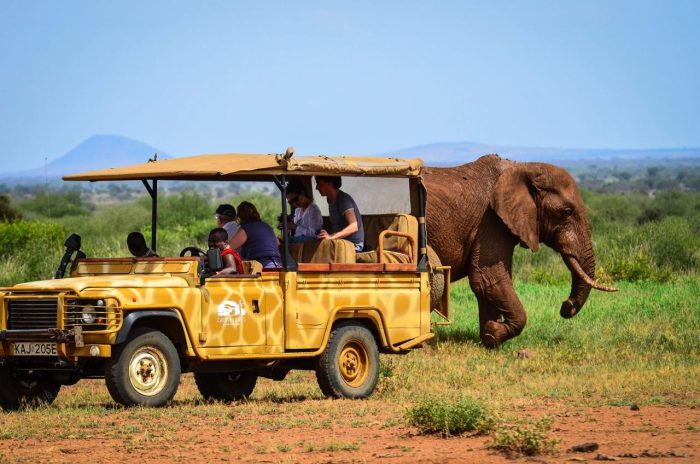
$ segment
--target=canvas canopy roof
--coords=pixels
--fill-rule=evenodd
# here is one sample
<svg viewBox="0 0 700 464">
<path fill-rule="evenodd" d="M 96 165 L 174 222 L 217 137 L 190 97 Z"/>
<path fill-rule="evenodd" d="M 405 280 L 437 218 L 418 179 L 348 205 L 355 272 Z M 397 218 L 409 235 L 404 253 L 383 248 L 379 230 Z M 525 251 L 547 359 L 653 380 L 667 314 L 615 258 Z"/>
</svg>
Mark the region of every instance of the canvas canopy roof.
<svg viewBox="0 0 700 464">
<path fill-rule="evenodd" d="M 271 175 L 328 175 L 351 176 L 404 177 L 421 177 L 423 161 L 417 158 L 409 159 L 369 157 L 323 156 L 291 156 L 279 154 L 212 154 L 163 160 L 151 161 L 146 163 L 100 170 L 65 176 L 63 180 L 72 181 L 139 180 L 150 179 L 177 180 L 224 180 L 230 178 L 238 179 L 267 177 Z"/>
</svg>

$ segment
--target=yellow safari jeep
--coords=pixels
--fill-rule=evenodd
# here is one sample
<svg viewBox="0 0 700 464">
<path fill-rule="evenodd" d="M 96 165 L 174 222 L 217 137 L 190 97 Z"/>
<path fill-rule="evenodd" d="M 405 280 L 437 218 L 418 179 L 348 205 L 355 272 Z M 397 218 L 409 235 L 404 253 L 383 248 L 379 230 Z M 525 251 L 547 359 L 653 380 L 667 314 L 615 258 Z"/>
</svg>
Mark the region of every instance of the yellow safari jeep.
<svg viewBox="0 0 700 464">
<path fill-rule="evenodd" d="M 302 245 L 289 243 L 285 220 L 280 248 L 284 268 L 265 272 L 257 261 L 244 262 L 244 274 L 213 278 L 200 256 L 152 258 L 87 258 L 80 250 L 80 238 L 72 235 L 66 243 L 67 251 L 53 280 L 26 283 L 0 289 L 0 405 L 7 410 L 53 402 L 62 385 L 71 385 L 84 378 L 103 378 L 114 401 L 126 405 L 160 406 L 174 398 L 182 372 L 192 372 L 203 397 L 228 401 L 250 396 L 259 377 L 283 380 L 290 369 L 315 370 L 321 392 L 330 397 L 362 398 L 371 395 L 378 382 L 380 353 L 405 353 L 434 336 L 431 330 L 430 272 L 438 274 L 449 283 L 449 268 L 430 268 L 426 253 L 425 190 L 421 182 L 422 160 L 413 159 L 345 157 L 294 157 L 290 150 L 284 155 L 206 155 L 158 161 L 68 176 L 63 180 L 141 180 L 152 198 L 152 249 L 156 249 L 158 182 L 166 180 L 237 181 L 273 182 L 279 191 L 281 214 L 287 215 L 286 184 L 293 177 L 311 187 L 311 175 L 340 175 L 365 189 L 371 178 L 400 180 L 407 192 L 385 189 L 383 195 L 407 198 L 404 209 L 390 214 L 363 214 L 366 250 L 357 254 L 353 245 L 343 240 L 311 241 Z M 439 312 L 448 317 L 448 291 L 444 291 Z M 357 202 L 362 213 L 372 205 Z M 70 264 L 70 278 L 62 277 Z M 188 246 L 184 251 L 204 252 Z"/>
</svg>

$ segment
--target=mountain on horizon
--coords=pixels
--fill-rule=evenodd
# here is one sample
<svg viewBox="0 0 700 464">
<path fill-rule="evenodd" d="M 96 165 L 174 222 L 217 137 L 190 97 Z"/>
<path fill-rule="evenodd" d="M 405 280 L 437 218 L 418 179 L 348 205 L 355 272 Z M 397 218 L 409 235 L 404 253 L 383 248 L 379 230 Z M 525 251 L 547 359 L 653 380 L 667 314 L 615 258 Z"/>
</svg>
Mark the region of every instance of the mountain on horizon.
<svg viewBox="0 0 700 464">
<path fill-rule="evenodd" d="M 117 135 L 94 135 L 85 140 L 68 152 L 48 163 L 47 167 L 28 170 L 2 173 L 2 178 L 14 182 L 33 182 L 42 181 L 46 178 L 52 181 L 58 180 L 64 175 L 93 170 L 102 169 L 122 165 L 144 163 L 156 153 L 160 159 L 172 158 L 171 156 L 145 143 Z"/>
<path fill-rule="evenodd" d="M 457 165 L 472 161 L 484 155 L 495 153 L 505 158 L 517 161 L 534 161 L 567 164 L 585 161 L 600 160 L 638 160 L 700 159 L 700 148 L 629 149 L 581 149 L 542 147 L 529 147 L 481 144 L 473 142 L 448 142 L 423 145 L 396 150 L 382 155 L 396 157 L 421 157 L 426 165 L 442 166 Z"/>
</svg>

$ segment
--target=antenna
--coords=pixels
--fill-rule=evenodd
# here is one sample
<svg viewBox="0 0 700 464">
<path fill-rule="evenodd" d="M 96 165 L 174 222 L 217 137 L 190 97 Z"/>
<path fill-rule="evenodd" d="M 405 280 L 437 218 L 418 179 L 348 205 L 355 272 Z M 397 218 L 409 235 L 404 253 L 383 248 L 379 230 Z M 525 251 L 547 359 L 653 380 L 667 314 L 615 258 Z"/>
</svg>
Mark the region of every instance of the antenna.
<svg viewBox="0 0 700 464">
<path fill-rule="evenodd" d="M 51 195 L 49 194 L 48 177 L 48 159 L 45 155 L 45 189 L 47 204 L 48 212 L 48 216 L 50 220 L 52 218 L 51 209 Z"/>
</svg>

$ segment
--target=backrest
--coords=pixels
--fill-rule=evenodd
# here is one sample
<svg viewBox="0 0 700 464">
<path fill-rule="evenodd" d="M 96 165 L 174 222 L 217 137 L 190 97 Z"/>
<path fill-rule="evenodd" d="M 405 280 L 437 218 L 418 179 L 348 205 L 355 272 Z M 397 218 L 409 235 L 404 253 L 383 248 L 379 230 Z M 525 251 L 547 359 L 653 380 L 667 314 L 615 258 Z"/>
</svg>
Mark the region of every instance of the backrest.
<svg viewBox="0 0 700 464">
<path fill-rule="evenodd" d="M 247 275 L 253 275 L 262 273 L 263 267 L 261 263 L 255 260 L 247 260 L 242 262 L 243 266 L 243 270 L 242 274 Z"/>
<path fill-rule="evenodd" d="M 332 263 L 355 263 L 355 247 L 351 242 L 344 240 L 313 240 L 299 244 L 289 244 L 290 253 L 297 263 L 321 263 L 325 264 Z"/>
<path fill-rule="evenodd" d="M 378 250 L 378 238 L 380 233 L 385 230 L 389 230 L 406 233 L 412 236 L 417 244 L 418 228 L 418 223 L 416 218 L 409 214 L 389 214 L 367 215 L 362 216 L 364 228 L 366 249 Z M 408 254 L 411 253 L 410 245 L 408 240 L 402 237 L 392 236 L 385 237 L 384 246 L 385 250 L 397 251 Z"/>
</svg>

